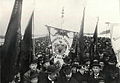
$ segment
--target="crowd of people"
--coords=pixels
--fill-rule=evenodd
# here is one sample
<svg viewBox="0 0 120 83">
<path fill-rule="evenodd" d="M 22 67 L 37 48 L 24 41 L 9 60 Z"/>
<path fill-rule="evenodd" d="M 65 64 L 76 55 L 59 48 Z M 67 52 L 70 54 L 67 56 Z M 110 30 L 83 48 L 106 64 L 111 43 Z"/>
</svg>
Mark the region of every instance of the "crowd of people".
<svg viewBox="0 0 120 83">
<path fill-rule="evenodd" d="M 116 66 L 117 62 L 116 57 L 112 48 L 110 39 L 108 38 L 98 38 L 98 44 L 97 42 L 98 48 L 97 57 L 91 59 L 90 51 L 88 50 L 85 51 L 83 56 L 82 59 L 82 64 L 79 60 L 74 50 L 72 49 L 71 48 L 69 55 L 63 58 L 62 57 L 64 64 L 60 65 L 60 63 L 58 60 L 55 64 L 54 62 L 54 58 L 52 58 L 52 54 L 49 50 L 48 52 L 47 49 L 51 49 L 51 47 L 47 47 L 48 45 L 48 43 L 44 43 L 44 41 L 37 41 L 36 47 L 39 48 L 38 52 L 37 50 L 36 60 L 33 60 L 29 66 L 29 70 L 25 73 L 24 73 L 23 77 L 20 77 L 20 74 L 18 73 L 13 81 L 17 83 L 119 83 L 120 81 L 120 69 L 117 67 Z M 89 49 L 91 42 L 93 38 L 91 37 L 85 37 L 84 40 L 85 45 L 85 49 Z M 44 45 L 42 48 L 40 48 L 42 46 L 40 45 Z M 40 50 L 41 49 L 43 50 L 42 51 Z M 94 57 L 93 55 L 92 57 Z M 43 43 L 40 43 L 41 42 Z M 39 43 L 41 44 L 38 44 Z M 45 49 L 44 47 L 45 46 Z"/>
</svg>

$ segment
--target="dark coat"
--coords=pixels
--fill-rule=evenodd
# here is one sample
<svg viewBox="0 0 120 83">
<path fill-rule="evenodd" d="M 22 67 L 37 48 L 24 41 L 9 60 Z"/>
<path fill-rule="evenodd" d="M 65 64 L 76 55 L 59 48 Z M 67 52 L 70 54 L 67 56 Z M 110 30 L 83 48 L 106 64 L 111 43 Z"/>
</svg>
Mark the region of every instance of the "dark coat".
<svg viewBox="0 0 120 83">
<path fill-rule="evenodd" d="M 41 72 L 39 75 L 39 83 L 52 83 L 52 80 L 51 82 L 48 78 L 48 74 L 46 73 Z M 54 82 L 55 83 L 56 83 L 56 79 Z"/>
<path fill-rule="evenodd" d="M 73 74 L 73 77 L 80 83 L 88 83 L 89 75 L 87 74 L 83 74 L 83 75 L 79 72 L 75 73 L 77 74 Z"/>
<path fill-rule="evenodd" d="M 68 81 L 67 78 L 64 76 L 59 76 L 57 80 L 57 83 L 80 83 L 72 76 Z"/>
<path fill-rule="evenodd" d="M 95 78 L 94 73 L 90 76 L 89 83 L 99 83 L 102 79 L 104 82 L 105 83 L 106 83 L 106 79 L 104 74 L 100 72 L 97 78 L 96 76 Z"/>
<path fill-rule="evenodd" d="M 113 68 L 109 71 L 108 72 L 107 74 L 106 72 L 107 82 L 108 83 L 119 83 L 120 82 L 119 77 L 119 68 L 115 67 L 116 68 L 111 67 Z"/>
</svg>

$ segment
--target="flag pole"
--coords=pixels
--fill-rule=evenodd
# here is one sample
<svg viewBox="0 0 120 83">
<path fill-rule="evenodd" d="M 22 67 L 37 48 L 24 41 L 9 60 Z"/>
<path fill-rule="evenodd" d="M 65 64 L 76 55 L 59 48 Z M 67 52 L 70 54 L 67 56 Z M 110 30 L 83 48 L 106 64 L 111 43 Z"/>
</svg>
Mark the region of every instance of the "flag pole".
<svg viewBox="0 0 120 83">
<path fill-rule="evenodd" d="M 108 28 L 109 30 L 110 28 L 110 22 L 105 22 L 106 25 L 107 23 L 106 32 Z M 109 36 L 111 37 L 111 33 Z M 107 31 L 106 34 L 107 36 Z"/>
<path fill-rule="evenodd" d="M 98 44 L 97 46 L 98 40 L 98 29 L 99 17 L 97 17 L 97 21 L 94 34 L 93 36 L 94 40 L 93 42 L 94 44 L 94 49 L 93 47 L 94 51 L 93 49 L 94 55 L 96 57 L 98 49 Z"/>
<path fill-rule="evenodd" d="M 34 17 L 35 5 L 35 0 L 34 0 L 33 5 L 34 6 L 33 11 L 33 15 L 32 19 L 33 17 L 32 21 L 32 25 L 33 31 L 32 29 L 33 33 L 33 58 L 36 59 L 35 50 L 35 37 L 34 30 L 35 26 L 34 23 L 34 19 L 35 15 Z"/>
<path fill-rule="evenodd" d="M 33 11 L 33 17 L 31 18 L 33 18 L 32 22 L 33 32 L 33 56 L 35 60 L 35 43 L 34 30 L 34 9 Z"/>
<path fill-rule="evenodd" d="M 63 29 L 64 19 L 64 6 L 62 7 L 61 18 L 61 29 Z"/>
<path fill-rule="evenodd" d="M 84 42 L 83 44 L 84 38 L 83 40 L 84 36 L 83 38 L 84 34 L 84 28 L 85 14 L 85 8 L 84 6 L 82 19 L 81 21 L 80 30 L 78 34 L 78 43 L 77 41 L 78 45 L 77 50 L 78 50 L 79 58 L 80 63 L 81 63 L 83 54 L 84 54 Z"/>
</svg>

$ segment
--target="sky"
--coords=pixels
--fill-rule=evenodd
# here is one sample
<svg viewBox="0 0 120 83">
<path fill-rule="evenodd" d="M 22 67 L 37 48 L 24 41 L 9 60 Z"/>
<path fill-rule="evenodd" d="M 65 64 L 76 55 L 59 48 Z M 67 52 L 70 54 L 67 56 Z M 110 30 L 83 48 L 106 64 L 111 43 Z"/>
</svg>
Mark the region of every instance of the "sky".
<svg viewBox="0 0 120 83">
<path fill-rule="evenodd" d="M 22 24 L 22 34 L 24 34 L 24 32 L 30 18 L 32 11 L 34 10 L 35 15 L 34 18 L 34 31 L 33 33 L 37 36 L 44 35 L 48 34 L 47 29 L 45 26 L 45 25 L 49 25 L 55 27 L 61 28 L 61 21 L 62 23 L 61 14 L 63 6 L 64 8 L 64 22 L 62 26 L 62 29 L 79 32 L 80 28 L 83 11 L 84 7 L 86 7 L 85 14 L 85 23 L 84 32 L 87 33 L 92 33 L 94 32 L 97 19 L 97 17 L 99 17 L 98 32 L 99 33 L 108 29 L 109 29 L 108 24 L 107 26 L 106 22 L 115 23 L 120 23 L 120 9 L 119 0 L 23 0 L 22 15 L 21 26 Z M 15 0 L 0 0 L 0 35 L 5 35 L 6 31 L 10 18 L 14 3 Z"/>
</svg>

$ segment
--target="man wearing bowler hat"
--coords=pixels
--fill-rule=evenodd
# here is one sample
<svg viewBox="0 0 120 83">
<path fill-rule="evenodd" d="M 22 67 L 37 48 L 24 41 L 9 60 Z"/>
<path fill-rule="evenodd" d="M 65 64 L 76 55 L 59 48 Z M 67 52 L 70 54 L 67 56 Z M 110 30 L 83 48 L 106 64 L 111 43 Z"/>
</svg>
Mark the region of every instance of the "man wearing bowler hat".
<svg viewBox="0 0 120 83">
<path fill-rule="evenodd" d="M 101 65 L 100 67 L 99 62 L 98 60 L 94 60 L 92 66 L 92 75 L 91 73 L 89 82 L 92 83 L 102 83 L 100 82 L 105 83 L 106 83 L 105 76 L 100 70 L 102 69 L 100 69 Z"/>
</svg>

